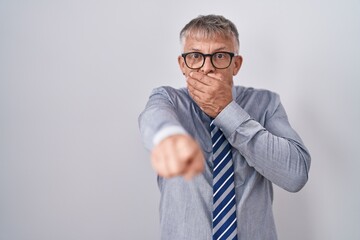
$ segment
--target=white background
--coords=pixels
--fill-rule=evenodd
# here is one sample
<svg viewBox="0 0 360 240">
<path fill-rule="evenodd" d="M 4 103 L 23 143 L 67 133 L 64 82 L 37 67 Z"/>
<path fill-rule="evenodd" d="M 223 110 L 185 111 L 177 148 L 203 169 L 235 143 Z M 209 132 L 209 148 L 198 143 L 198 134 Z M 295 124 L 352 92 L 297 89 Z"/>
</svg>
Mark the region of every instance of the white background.
<svg viewBox="0 0 360 240">
<path fill-rule="evenodd" d="M 360 166 L 359 152 L 360 98 L 360 2 L 356 0 L 252 1 L 156 1 L 136 0 L 127 2 L 118 0 L 10 1 L 0 0 L 0 240 L 64 240 L 159 239 L 158 209 L 159 193 L 156 184 L 156 177 L 150 165 L 148 152 L 142 147 L 137 124 L 137 117 L 143 109 L 151 90 L 159 85 L 185 86 L 183 77 L 177 66 L 177 57 L 180 52 L 178 33 L 187 22 L 200 14 L 214 13 L 223 15 L 238 25 L 244 64 L 234 83 L 243 85 L 269 89 L 279 93 L 293 126 L 302 137 L 312 156 L 312 163 L 309 182 L 301 192 L 293 194 L 275 187 L 274 209 L 279 239 L 327 239 L 360 239 L 360 187 L 358 174 Z"/>
</svg>

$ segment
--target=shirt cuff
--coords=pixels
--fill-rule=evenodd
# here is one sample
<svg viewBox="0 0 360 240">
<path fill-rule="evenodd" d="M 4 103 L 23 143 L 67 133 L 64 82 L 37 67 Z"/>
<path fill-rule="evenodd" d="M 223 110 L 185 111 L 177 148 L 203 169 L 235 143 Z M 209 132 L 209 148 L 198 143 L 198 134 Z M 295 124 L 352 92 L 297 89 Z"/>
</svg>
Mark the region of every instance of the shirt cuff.
<svg viewBox="0 0 360 240">
<path fill-rule="evenodd" d="M 244 122 L 250 119 L 250 118 L 249 114 L 234 101 L 233 101 L 227 105 L 218 115 L 214 120 L 214 124 L 220 128 L 223 132 L 225 136 L 229 136 Z"/>
<path fill-rule="evenodd" d="M 179 126 L 169 126 L 162 129 L 156 133 L 153 139 L 153 145 L 155 146 L 163 140 L 168 137 L 173 135 L 180 134 L 188 134 L 185 130 L 185 129 Z"/>
</svg>

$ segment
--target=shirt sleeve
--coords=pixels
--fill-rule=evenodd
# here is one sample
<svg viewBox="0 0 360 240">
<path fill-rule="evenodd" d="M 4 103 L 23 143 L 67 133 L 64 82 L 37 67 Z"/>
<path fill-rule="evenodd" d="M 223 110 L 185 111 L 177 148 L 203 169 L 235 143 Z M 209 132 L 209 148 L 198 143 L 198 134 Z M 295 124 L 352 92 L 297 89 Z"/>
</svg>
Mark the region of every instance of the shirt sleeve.
<svg viewBox="0 0 360 240">
<path fill-rule="evenodd" d="M 164 139 L 173 135 L 180 134 L 188 134 L 185 130 L 185 129 L 179 126 L 167 126 L 160 130 L 156 133 L 153 139 L 153 145 L 155 146 L 160 143 Z"/>
<path fill-rule="evenodd" d="M 233 100 L 215 119 L 214 122 L 223 132 L 225 136 L 233 147 L 237 149 L 251 167 L 253 167 L 261 174 L 275 184 L 289 191 L 294 192 L 299 191 L 307 182 L 311 159 L 307 150 L 299 136 L 292 128 L 289 123 L 284 109 L 280 102 L 272 115 L 268 117 L 264 126 L 250 117 L 250 115 Z"/>
<path fill-rule="evenodd" d="M 186 130 L 184 129 L 179 120 L 173 103 L 167 92 L 164 88 L 156 88 L 151 92 L 149 99 L 145 108 L 138 118 L 138 122 L 141 135 L 144 144 L 147 149 L 150 150 L 163 139 L 171 135 L 177 134 L 181 133 L 186 134 Z"/>
</svg>

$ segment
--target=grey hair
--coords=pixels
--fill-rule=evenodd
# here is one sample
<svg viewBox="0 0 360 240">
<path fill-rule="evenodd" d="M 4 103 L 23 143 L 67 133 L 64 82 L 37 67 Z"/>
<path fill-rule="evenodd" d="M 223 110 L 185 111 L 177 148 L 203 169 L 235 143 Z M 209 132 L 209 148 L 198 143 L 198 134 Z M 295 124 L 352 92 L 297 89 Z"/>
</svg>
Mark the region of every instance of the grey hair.
<svg viewBox="0 0 360 240">
<path fill-rule="evenodd" d="M 235 25 L 229 20 L 222 16 L 218 15 L 200 15 L 192 20 L 181 30 L 180 35 L 180 41 L 183 47 L 184 46 L 185 40 L 189 36 L 197 38 L 203 38 L 207 39 L 209 38 L 213 38 L 217 36 L 221 36 L 227 38 L 235 38 L 236 51 L 238 52 L 240 47 L 239 36 L 238 31 Z"/>
</svg>

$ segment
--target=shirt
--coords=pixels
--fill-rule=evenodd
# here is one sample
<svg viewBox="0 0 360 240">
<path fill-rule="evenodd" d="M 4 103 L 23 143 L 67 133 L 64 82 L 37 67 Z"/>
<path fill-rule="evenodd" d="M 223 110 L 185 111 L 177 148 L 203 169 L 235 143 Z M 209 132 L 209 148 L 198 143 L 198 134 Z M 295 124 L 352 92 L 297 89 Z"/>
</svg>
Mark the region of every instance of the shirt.
<svg viewBox="0 0 360 240">
<path fill-rule="evenodd" d="M 273 240 L 277 237 L 272 208 L 273 194 L 273 183 L 286 190 L 292 192 L 299 191 L 307 182 L 311 159 L 309 153 L 299 136 L 290 125 L 285 111 L 280 101 L 279 95 L 270 91 L 234 86 L 233 91 L 233 101 L 224 108 L 213 121 L 220 128 L 231 145 L 234 165 L 234 172 L 238 239 L 247 240 Z M 205 170 L 189 182 L 181 177 L 166 179 L 158 177 L 158 185 L 161 193 L 160 204 L 160 215 L 161 239 L 181 240 L 185 239 L 203 240 L 212 238 L 212 206 L 213 202 L 212 177 L 213 158 L 210 131 L 210 117 L 203 112 L 191 98 L 186 88 L 175 89 L 171 87 L 161 87 L 153 90 L 144 111 L 139 115 L 139 127 L 145 147 L 150 150 L 154 147 L 154 141 L 164 129 L 180 129 L 193 137 L 202 148 L 205 159 Z"/>
</svg>

